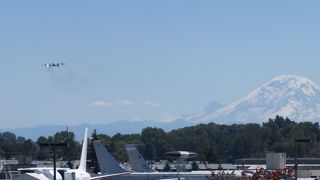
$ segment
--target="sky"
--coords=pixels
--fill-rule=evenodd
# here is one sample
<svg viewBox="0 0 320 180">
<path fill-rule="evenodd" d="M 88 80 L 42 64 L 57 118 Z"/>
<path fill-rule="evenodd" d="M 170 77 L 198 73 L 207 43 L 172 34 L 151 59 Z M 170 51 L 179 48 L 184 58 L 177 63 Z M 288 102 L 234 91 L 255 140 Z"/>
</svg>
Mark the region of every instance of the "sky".
<svg viewBox="0 0 320 180">
<path fill-rule="evenodd" d="M 0 103 L 0 128 L 27 127 L 44 124 L 79 124 L 84 122 L 94 124 L 122 120 L 139 120 L 170 121 L 183 115 L 201 112 L 212 100 L 227 104 L 239 99 L 274 77 L 283 74 L 295 74 L 309 78 L 320 84 L 320 50 L 319 1 L 272 0 L 268 1 L 209 1 L 172 0 L 150 1 L 139 0 L 95 1 L 36 1 L 0 1 L 0 80 L 1 84 Z M 63 62 L 67 64 L 59 68 L 44 68 L 43 64 L 52 62 Z"/>
</svg>

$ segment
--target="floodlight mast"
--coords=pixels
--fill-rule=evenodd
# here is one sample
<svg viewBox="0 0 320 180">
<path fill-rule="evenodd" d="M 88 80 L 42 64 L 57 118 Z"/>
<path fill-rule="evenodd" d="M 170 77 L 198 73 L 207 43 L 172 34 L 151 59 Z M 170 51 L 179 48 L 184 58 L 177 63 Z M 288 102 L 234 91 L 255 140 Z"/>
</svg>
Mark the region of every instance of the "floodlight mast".
<svg viewBox="0 0 320 180">
<path fill-rule="evenodd" d="M 56 180 L 56 148 L 57 146 L 62 147 L 68 146 L 68 144 L 64 142 L 59 142 L 61 143 L 52 142 L 54 143 L 40 143 L 38 144 L 42 147 L 51 147 L 52 145 L 53 149 L 53 164 L 54 168 L 53 170 L 54 172 L 53 171 L 54 175 L 54 180 Z"/>
</svg>

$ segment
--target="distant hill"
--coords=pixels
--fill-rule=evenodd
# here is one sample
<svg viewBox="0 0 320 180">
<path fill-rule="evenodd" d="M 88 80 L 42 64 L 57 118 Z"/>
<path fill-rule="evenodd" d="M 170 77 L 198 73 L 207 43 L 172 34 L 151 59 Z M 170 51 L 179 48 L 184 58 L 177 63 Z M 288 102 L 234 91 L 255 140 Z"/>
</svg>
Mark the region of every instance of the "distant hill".
<svg viewBox="0 0 320 180">
<path fill-rule="evenodd" d="M 65 131 L 68 126 L 69 131 L 74 132 L 78 141 L 82 140 L 83 136 L 84 129 L 87 127 L 90 133 L 96 128 L 98 134 L 99 133 L 110 135 L 113 135 L 117 133 L 127 134 L 136 133 L 140 133 L 143 128 L 148 127 L 156 127 L 164 129 L 165 131 L 169 131 L 173 129 L 184 127 L 189 123 L 183 120 L 178 120 L 171 122 L 155 122 L 150 120 L 136 121 L 128 121 L 122 120 L 124 121 L 116 121 L 108 123 L 100 124 L 89 124 L 67 125 L 42 125 L 33 127 L 23 128 L 2 129 L 1 132 L 5 131 L 9 131 L 19 136 L 30 138 L 34 140 L 41 136 L 50 136 L 55 134 L 56 132 Z"/>
</svg>

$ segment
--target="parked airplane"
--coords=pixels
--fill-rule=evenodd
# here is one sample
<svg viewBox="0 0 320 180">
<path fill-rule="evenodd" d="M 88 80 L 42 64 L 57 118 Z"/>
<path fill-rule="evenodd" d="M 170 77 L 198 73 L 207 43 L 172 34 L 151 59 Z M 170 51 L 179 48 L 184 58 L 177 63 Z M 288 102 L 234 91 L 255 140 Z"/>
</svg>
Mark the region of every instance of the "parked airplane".
<svg viewBox="0 0 320 180">
<path fill-rule="evenodd" d="M 62 62 L 60 63 L 48 63 L 44 64 L 44 67 L 49 68 L 56 67 L 60 68 L 59 67 L 65 64 Z"/>
<path fill-rule="evenodd" d="M 66 170 L 66 172 L 64 174 L 64 180 L 87 180 L 91 178 L 91 175 L 86 171 L 87 155 L 87 148 L 88 140 L 87 133 L 88 129 L 86 128 L 83 142 L 81 154 L 79 167 L 76 169 L 72 169 Z"/>
<path fill-rule="evenodd" d="M 177 171 L 181 172 L 186 170 L 185 167 L 186 160 L 198 156 L 198 154 L 194 152 L 184 151 L 173 151 L 169 152 L 163 153 L 166 154 L 164 155 L 172 159 L 176 160 L 176 164 L 175 166 Z"/>
<path fill-rule="evenodd" d="M 125 147 L 129 161 L 130 166 L 132 171 L 139 172 L 155 172 L 155 170 L 153 170 L 145 160 L 138 150 L 135 145 L 131 144 L 126 144 Z"/>
<path fill-rule="evenodd" d="M 156 171 L 152 169 L 144 159 L 136 147 L 132 144 L 127 144 L 125 147 L 129 161 L 129 162 L 131 169 L 132 170 L 136 172 L 154 172 Z M 187 159 L 196 157 L 198 154 L 194 152 L 184 151 L 170 151 L 172 152 L 163 153 L 169 158 L 177 160 L 176 169 L 180 172 L 185 171 L 185 160 Z"/>
<path fill-rule="evenodd" d="M 194 152 L 184 151 L 170 151 L 172 152 L 168 152 L 164 153 L 166 156 L 174 159 L 186 159 L 193 158 L 197 156 L 198 156 L 198 154 Z"/>
<path fill-rule="evenodd" d="M 94 146 L 99 165 L 101 173 L 105 175 L 115 175 L 109 178 L 112 180 L 119 180 L 117 179 L 126 180 L 169 180 L 167 179 L 174 180 L 181 179 L 190 180 L 188 179 L 196 180 L 200 179 L 207 180 L 211 175 L 211 171 L 184 172 L 156 172 L 158 171 L 152 172 L 137 172 L 128 170 L 121 167 L 111 154 L 110 154 L 104 146 L 100 141 L 94 141 Z M 143 162 L 141 165 L 142 160 L 138 162 L 134 162 L 138 165 L 135 168 L 143 166 Z"/>
<path fill-rule="evenodd" d="M 59 180 L 87 180 L 91 179 L 91 175 L 87 172 L 86 171 L 87 151 L 87 144 L 88 140 L 87 135 L 87 129 L 86 127 L 82 148 L 80 162 L 79 166 L 77 169 L 63 168 L 57 168 L 56 179 Z M 16 178 L 16 180 L 35 179 L 47 180 L 51 180 L 53 179 L 53 175 L 54 173 L 53 168 L 44 168 L 38 167 L 40 168 L 22 168 L 17 170 L 20 171 L 35 171 L 32 173 L 26 173 L 21 175 Z"/>
</svg>

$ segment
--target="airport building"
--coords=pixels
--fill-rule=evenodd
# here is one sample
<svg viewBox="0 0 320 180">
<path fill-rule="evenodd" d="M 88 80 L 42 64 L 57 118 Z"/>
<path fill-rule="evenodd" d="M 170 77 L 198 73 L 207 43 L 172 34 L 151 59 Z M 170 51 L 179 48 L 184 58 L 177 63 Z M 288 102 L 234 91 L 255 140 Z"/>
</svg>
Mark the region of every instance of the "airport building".
<svg viewBox="0 0 320 180">
<path fill-rule="evenodd" d="M 246 158 L 238 159 L 234 161 L 235 166 L 239 169 L 243 169 L 244 168 L 248 170 L 255 171 L 260 169 L 260 168 L 268 170 L 285 170 L 283 169 L 295 171 L 294 170 L 295 160 L 294 158 L 287 158 L 285 153 L 267 153 L 265 158 Z M 315 178 L 320 177 L 320 158 L 297 158 L 298 169 L 297 172 L 298 178 L 308 178 L 312 177 Z"/>
</svg>

